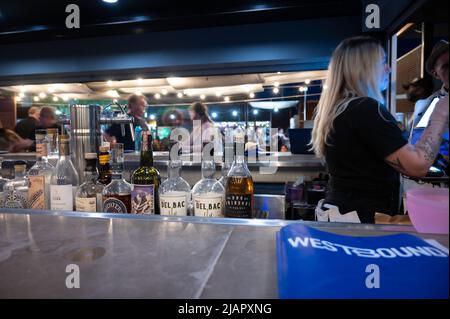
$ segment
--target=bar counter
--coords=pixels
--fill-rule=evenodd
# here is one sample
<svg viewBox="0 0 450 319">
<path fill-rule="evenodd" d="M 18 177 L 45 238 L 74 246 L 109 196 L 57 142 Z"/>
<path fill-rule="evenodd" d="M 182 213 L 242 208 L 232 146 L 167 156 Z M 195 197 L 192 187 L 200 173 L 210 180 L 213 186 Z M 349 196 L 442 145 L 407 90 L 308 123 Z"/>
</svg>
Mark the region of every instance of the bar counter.
<svg viewBox="0 0 450 319">
<path fill-rule="evenodd" d="M 151 216 L 69 212 L 0 209 L 0 298 L 278 298 L 277 283 L 275 235 L 280 228 L 294 221 L 273 220 Z M 361 236 L 400 233 L 416 233 L 413 227 L 407 226 L 307 222 L 295 221 L 335 233 Z M 66 289 L 66 266 L 74 263 L 80 267 L 80 289 Z M 434 239 L 449 248 L 449 235 L 418 234 L 425 239 Z"/>
</svg>

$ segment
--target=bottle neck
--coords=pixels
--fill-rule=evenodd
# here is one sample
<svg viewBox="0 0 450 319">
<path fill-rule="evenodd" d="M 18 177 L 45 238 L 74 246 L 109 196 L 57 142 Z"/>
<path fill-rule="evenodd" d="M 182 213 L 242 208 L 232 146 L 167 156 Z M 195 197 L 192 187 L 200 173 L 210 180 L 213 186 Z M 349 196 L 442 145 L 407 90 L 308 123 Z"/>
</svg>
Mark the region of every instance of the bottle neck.
<svg viewBox="0 0 450 319">
<path fill-rule="evenodd" d="M 181 161 L 177 160 L 173 160 L 169 162 L 168 171 L 168 177 L 171 178 L 176 178 L 180 176 L 181 165 Z"/>
<path fill-rule="evenodd" d="M 59 152 L 60 158 L 65 158 L 65 157 L 70 155 L 69 144 L 70 143 L 60 143 L 59 148 Z"/>
<path fill-rule="evenodd" d="M 97 180 L 98 176 L 98 171 L 96 166 L 97 162 L 96 159 L 86 159 L 86 163 L 84 173 L 84 180 L 87 181 L 91 181 L 95 182 Z"/>
<path fill-rule="evenodd" d="M 15 170 L 15 179 L 21 179 L 25 177 L 25 171 L 23 170 Z"/>
<path fill-rule="evenodd" d="M 238 164 L 244 164 L 245 162 L 245 143 L 243 142 L 236 142 L 235 159 L 235 163 Z"/>
<path fill-rule="evenodd" d="M 151 131 L 143 131 L 142 134 L 141 152 L 140 159 L 140 166 L 151 167 L 153 166 L 153 155 L 152 138 L 150 132 Z"/>
<path fill-rule="evenodd" d="M 48 143 L 42 142 L 37 142 L 36 145 L 36 161 L 39 163 L 47 163 L 48 161 L 48 157 L 47 159 L 48 154 L 48 150 L 49 146 Z"/>
<path fill-rule="evenodd" d="M 215 170 L 215 162 L 212 160 L 204 160 L 202 163 L 202 178 L 205 179 L 214 178 Z"/>
</svg>

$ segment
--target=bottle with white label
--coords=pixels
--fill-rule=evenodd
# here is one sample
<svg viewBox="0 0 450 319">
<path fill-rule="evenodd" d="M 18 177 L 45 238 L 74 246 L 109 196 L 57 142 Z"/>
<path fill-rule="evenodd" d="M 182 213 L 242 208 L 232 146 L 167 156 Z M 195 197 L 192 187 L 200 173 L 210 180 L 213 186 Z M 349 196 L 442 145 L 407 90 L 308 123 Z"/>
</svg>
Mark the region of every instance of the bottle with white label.
<svg viewBox="0 0 450 319">
<path fill-rule="evenodd" d="M 52 174 L 50 184 L 50 202 L 51 210 L 75 210 L 75 200 L 74 202 L 75 193 L 79 183 L 79 176 L 70 158 L 69 139 L 67 135 L 61 135 L 59 138 L 59 159 Z"/>
<path fill-rule="evenodd" d="M 20 208 L 24 209 L 28 208 L 28 199 L 27 201 L 28 193 L 28 188 L 29 182 L 27 177 L 25 175 L 26 165 L 21 163 L 19 164 L 14 164 L 15 178 L 6 183 L 4 187 L 4 194 L 5 198 L 4 205 L 5 208 Z"/>
<path fill-rule="evenodd" d="M 181 165 L 182 166 L 181 160 L 177 159 L 169 161 L 168 170 L 168 178 L 160 185 L 159 190 L 160 210 L 160 214 L 164 215 L 187 216 L 190 203 L 190 187 L 187 181 L 180 176 Z"/>
<path fill-rule="evenodd" d="M 36 143 L 36 161 L 35 165 L 31 167 L 28 173 L 29 184 L 28 195 L 28 204 L 30 209 L 42 210 L 46 210 L 50 209 L 50 183 L 51 177 L 54 167 L 49 163 L 47 158 L 49 147 L 49 141 L 46 135 L 46 130 L 40 129 L 35 131 Z"/>
<path fill-rule="evenodd" d="M 103 205 L 102 210 L 107 213 L 119 213 L 124 214 L 131 213 L 131 196 L 132 186 L 123 179 L 124 147 L 124 143 L 116 143 L 112 151 L 111 167 L 112 169 L 111 182 L 103 189 L 102 194 Z"/>
<path fill-rule="evenodd" d="M 214 176 L 216 170 L 215 163 L 213 159 L 202 160 L 202 179 L 194 185 L 192 191 L 193 211 L 195 216 L 204 217 L 223 217 L 223 214 L 225 190 L 222 184 L 215 179 Z"/>
<path fill-rule="evenodd" d="M 85 161 L 84 178 L 85 182 L 78 188 L 76 195 L 75 203 L 77 211 L 92 212 L 100 212 L 102 209 L 102 193 L 104 185 L 98 182 L 97 157 L 97 153 L 85 153 Z"/>
</svg>

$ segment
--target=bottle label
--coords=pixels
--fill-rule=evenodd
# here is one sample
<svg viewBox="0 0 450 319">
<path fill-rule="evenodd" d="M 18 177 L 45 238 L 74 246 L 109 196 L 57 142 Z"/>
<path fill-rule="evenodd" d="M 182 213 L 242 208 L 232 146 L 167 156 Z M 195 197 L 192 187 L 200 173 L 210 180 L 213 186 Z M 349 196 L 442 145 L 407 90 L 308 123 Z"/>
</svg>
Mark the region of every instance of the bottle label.
<svg viewBox="0 0 450 319">
<path fill-rule="evenodd" d="M 155 214 L 155 198 L 154 185 L 139 185 L 133 184 L 133 189 L 131 195 L 131 213 L 136 214 Z"/>
<path fill-rule="evenodd" d="M 4 207 L 7 208 L 16 208 L 20 209 L 20 208 L 24 209 L 28 208 L 27 199 L 27 198 L 26 194 L 18 191 L 13 191 L 11 192 L 6 192 L 7 194 L 5 200 Z"/>
<path fill-rule="evenodd" d="M 102 165 L 108 164 L 110 159 L 110 155 L 106 154 L 104 155 L 99 155 L 99 164 Z"/>
<path fill-rule="evenodd" d="M 182 195 L 160 195 L 160 214 L 163 215 L 186 216 L 187 216 L 187 194 Z"/>
<path fill-rule="evenodd" d="M 216 196 L 194 196 L 193 200 L 194 212 L 194 216 L 205 217 L 223 217 L 223 213 L 222 209 L 223 205 L 223 197 L 220 195 Z"/>
<path fill-rule="evenodd" d="M 249 194 L 241 195 L 243 194 L 226 194 L 225 205 L 225 216 L 233 218 L 252 218 L 252 207 L 253 195 Z"/>
<path fill-rule="evenodd" d="M 50 194 L 51 198 L 50 202 L 51 210 L 68 210 L 73 211 L 73 185 L 50 185 Z"/>
<path fill-rule="evenodd" d="M 41 175 L 31 175 L 27 178 L 29 178 L 28 201 L 29 209 L 41 210 L 45 210 L 45 196 L 44 192 L 45 188 L 45 177 Z"/>
<path fill-rule="evenodd" d="M 77 211 L 92 212 L 96 212 L 97 206 L 97 201 L 96 197 L 84 198 L 77 197 L 75 201 Z"/>
<path fill-rule="evenodd" d="M 36 152 L 38 157 L 46 157 L 48 155 L 47 148 L 47 144 L 43 143 L 37 143 L 36 146 Z"/>
<path fill-rule="evenodd" d="M 107 213 L 120 213 L 124 214 L 128 213 L 126 205 L 121 201 L 119 199 L 112 197 L 108 197 L 110 198 L 106 198 L 103 202 L 103 211 Z"/>
</svg>

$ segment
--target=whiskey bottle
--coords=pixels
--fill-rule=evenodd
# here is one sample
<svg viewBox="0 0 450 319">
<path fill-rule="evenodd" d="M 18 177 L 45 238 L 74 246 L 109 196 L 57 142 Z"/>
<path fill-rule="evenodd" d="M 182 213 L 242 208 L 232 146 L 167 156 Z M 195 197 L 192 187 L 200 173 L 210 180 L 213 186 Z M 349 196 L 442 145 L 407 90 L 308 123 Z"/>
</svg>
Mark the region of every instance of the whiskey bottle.
<svg viewBox="0 0 450 319">
<path fill-rule="evenodd" d="M 109 146 L 101 146 L 99 149 L 99 159 L 98 164 L 99 162 L 98 169 L 99 173 L 98 180 L 101 183 L 106 186 L 107 185 L 111 182 L 112 170 L 111 171 L 110 159 Z"/>
<path fill-rule="evenodd" d="M 131 212 L 134 214 L 159 214 L 159 196 L 158 191 L 161 180 L 160 175 L 157 169 L 153 167 L 153 149 L 151 132 L 145 129 L 142 133 L 142 138 L 140 160 L 140 166 L 132 173 L 131 180 L 132 185 L 131 206 Z"/>
<path fill-rule="evenodd" d="M 109 213 L 121 213 L 123 214 L 131 212 L 131 194 L 132 186 L 124 180 L 122 175 L 123 171 L 124 155 L 124 144 L 120 143 L 116 143 L 112 151 L 112 178 L 111 183 L 106 186 L 102 191 L 103 207 L 102 211 Z"/>
<path fill-rule="evenodd" d="M 214 159 L 202 160 L 202 179 L 194 185 L 192 190 L 193 206 L 194 215 L 202 217 L 223 217 L 223 212 L 224 196 L 225 190 L 221 183 L 216 180 L 214 176 L 216 169 Z"/>
<path fill-rule="evenodd" d="M 46 134 L 46 130 L 36 130 L 35 136 L 36 140 L 36 161 L 35 165 L 31 167 L 28 173 L 29 184 L 28 195 L 28 205 L 30 209 L 42 210 L 46 210 L 50 209 L 50 183 L 52 172 L 54 168 L 48 161 L 49 141 Z"/>
<path fill-rule="evenodd" d="M 104 185 L 98 182 L 97 159 L 97 153 L 85 153 L 85 161 L 84 178 L 85 182 L 78 188 L 76 195 L 75 203 L 77 211 L 92 212 L 100 212 L 102 208 L 102 193 Z"/>
<path fill-rule="evenodd" d="M 225 216 L 235 218 L 253 218 L 253 207 L 254 185 L 252 177 L 245 162 L 244 148 L 245 142 L 245 136 L 242 134 L 236 134 L 236 150 L 235 159 L 228 174 L 226 183 L 225 200 Z"/>
<path fill-rule="evenodd" d="M 75 200 L 74 202 L 75 195 L 79 182 L 79 176 L 70 158 L 69 141 L 69 137 L 66 135 L 60 135 L 59 140 L 59 159 L 51 176 L 50 187 L 50 206 L 52 210 L 75 210 Z"/>
</svg>

